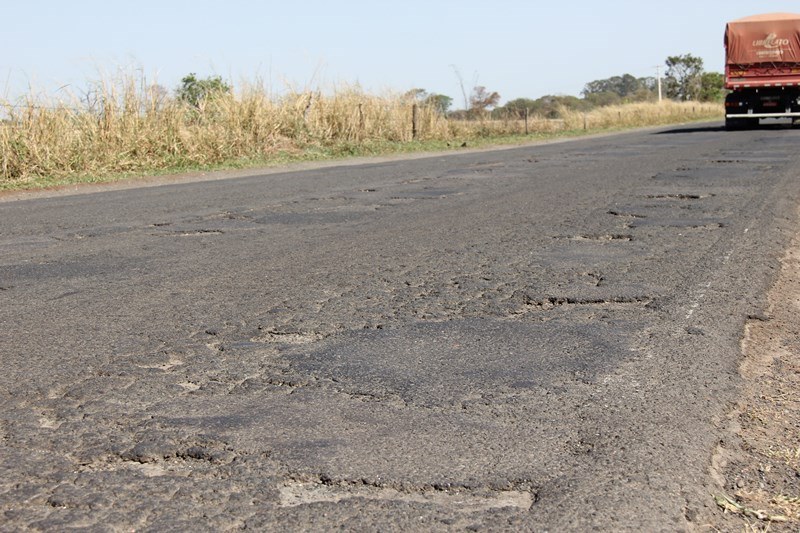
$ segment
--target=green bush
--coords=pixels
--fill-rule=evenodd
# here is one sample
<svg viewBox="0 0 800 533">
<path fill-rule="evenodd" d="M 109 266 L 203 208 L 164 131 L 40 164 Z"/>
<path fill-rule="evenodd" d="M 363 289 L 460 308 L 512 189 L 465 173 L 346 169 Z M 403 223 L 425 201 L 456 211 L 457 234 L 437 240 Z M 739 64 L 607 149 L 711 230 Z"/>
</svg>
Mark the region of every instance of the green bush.
<svg viewBox="0 0 800 533">
<path fill-rule="evenodd" d="M 199 107 L 204 100 L 211 98 L 217 95 L 225 94 L 231 92 L 231 88 L 228 84 L 224 82 L 220 76 L 213 76 L 202 79 L 198 79 L 195 73 L 190 73 L 181 80 L 181 84 L 176 90 L 176 96 L 178 100 L 185 102 L 195 107 Z"/>
</svg>

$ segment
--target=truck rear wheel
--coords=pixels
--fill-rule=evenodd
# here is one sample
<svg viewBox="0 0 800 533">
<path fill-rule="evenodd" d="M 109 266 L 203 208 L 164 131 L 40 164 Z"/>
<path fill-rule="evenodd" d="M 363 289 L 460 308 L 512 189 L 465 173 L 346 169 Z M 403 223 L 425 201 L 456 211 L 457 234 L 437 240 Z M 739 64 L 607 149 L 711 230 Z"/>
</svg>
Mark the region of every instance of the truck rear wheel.
<svg viewBox="0 0 800 533">
<path fill-rule="evenodd" d="M 759 118 L 734 118 L 726 117 L 725 124 L 726 130 L 730 131 L 734 130 L 753 129 L 757 128 L 759 125 Z"/>
<path fill-rule="evenodd" d="M 725 129 L 728 131 L 732 131 L 736 130 L 743 129 L 744 125 L 743 119 L 726 117 L 725 122 Z"/>
</svg>

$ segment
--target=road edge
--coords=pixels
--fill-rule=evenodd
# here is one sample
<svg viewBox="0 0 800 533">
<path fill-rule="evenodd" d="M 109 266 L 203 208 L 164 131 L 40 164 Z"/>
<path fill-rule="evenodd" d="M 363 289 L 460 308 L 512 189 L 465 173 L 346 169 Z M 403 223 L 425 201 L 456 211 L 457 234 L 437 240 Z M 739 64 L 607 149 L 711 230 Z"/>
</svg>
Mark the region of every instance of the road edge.
<svg viewBox="0 0 800 533">
<path fill-rule="evenodd" d="M 650 131 L 654 133 L 689 126 L 700 128 L 722 126 L 719 121 L 704 121 L 645 127 L 562 138 L 538 140 L 517 144 L 492 146 L 444 151 L 406 153 L 377 156 L 356 157 L 343 159 L 293 163 L 233 170 L 218 170 L 159 175 L 145 175 L 107 182 L 63 185 L 39 189 L 0 191 L 0 203 L 12 202 L 24 200 L 98 193 L 139 188 L 144 188 L 273 175 L 303 171 L 405 161 L 441 157 L 455 157 L 468 154 L 503 151 L 531 147 L 575 142 L 580 140 L 610 137 L 646 132 Z"/>
<path fill-rule="evenodd" d="M 766 308 L 764 313 L 748 316 L 740 343 L 741 355 L 738 372 L 742 381 L 742 395 L 727 416 L 726 438 L 717 445 L 712 457 L 710 473 L 719 491 L 713 495 L 718 511 L 711 530 L 768 531 L 797 531 L 800 526 L 800 360 L 797 349 L 800 344 L 800 325 L 796 320 L 800 306 L 800 209 L 796 209 L 794 223 L 795 233 L 780 260 L 780 267 L 766 295 Z"/>
</svg>

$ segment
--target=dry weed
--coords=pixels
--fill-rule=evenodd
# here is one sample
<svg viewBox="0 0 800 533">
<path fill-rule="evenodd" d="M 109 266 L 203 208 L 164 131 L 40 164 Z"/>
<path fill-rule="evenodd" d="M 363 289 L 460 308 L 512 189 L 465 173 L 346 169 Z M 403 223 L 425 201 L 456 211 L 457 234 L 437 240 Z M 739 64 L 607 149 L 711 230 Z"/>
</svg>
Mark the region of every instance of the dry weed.
<svg viewBox="0 0 800 533">
<path fill-rule="evenodd" d="M 222 94 L 202 102 L 196 107 L 170 97 L 136 76 L 124 76 L 119 79 L 99 81 L 88 95 L 49 102 L 31 95 L 15 103 L 0 101 L 6 117 L 0 124 L 0 188 L 18 186 L 43 177 L 96 176 L 209 166 L 247 161 L 262 162 L 284 156 L 302 158 L 304 154 L 357 151 L 361 147 L 411 142 L 413 100 L 399 95 L 378 96 L 365 93 L 357 87 L 342 87 L 330 93 L 290 91 L 276 98 L 258 84 L 246 85 L 235 93 Z M 556 121 L 531 116 L 528 126 L 529 132 L 546 135 L 571 130 L 616 128 L 685 121 L 689 119 L 720 116 L 719 106 L 667 104 L 644 104 L 598 109 L 586 115 L 563 111 L 564 119 Z M 417 142 L 463 140 L 523 134 L 523 120 L 449 120 L 432 107 L 417 104 Z"/>
</svg>

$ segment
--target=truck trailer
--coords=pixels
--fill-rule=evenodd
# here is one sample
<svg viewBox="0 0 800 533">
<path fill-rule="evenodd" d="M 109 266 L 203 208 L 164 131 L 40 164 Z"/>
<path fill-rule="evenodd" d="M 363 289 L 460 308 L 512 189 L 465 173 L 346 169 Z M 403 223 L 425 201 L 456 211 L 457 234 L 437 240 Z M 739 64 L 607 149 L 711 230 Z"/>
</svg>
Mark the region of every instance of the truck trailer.
<svg viewBox="0 0 800 533">
<path fill-rule="evenodd" d="M 727 23 L 724 41 L 726 51 L 725 86 L 730 92 L 725 98 L 726 128 L 731 130 L 758 126 L 761 118 L 791 118 L 793 122 L 800 119 L 800 14 L 772 13 L 744 18 Z"/>
</svg>

